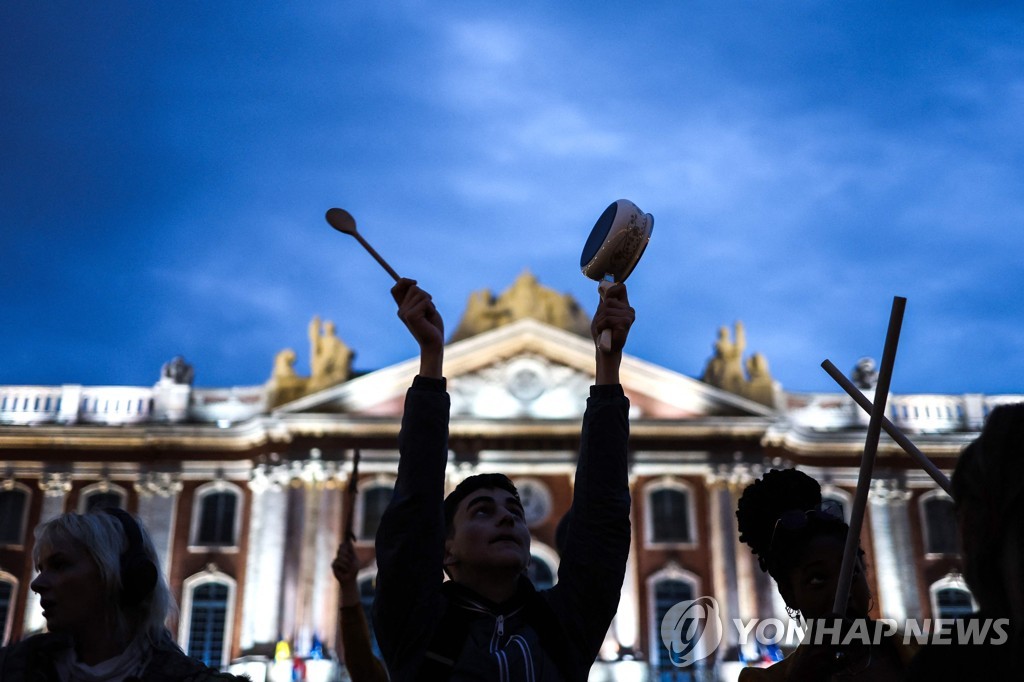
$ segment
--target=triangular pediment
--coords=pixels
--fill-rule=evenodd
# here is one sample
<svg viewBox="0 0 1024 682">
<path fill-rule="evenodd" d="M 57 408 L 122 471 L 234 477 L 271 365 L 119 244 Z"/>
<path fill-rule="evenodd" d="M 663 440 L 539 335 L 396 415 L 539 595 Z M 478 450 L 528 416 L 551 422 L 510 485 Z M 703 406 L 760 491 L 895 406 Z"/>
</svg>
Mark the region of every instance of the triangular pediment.
<svg viewBox="0 0 1024 682">
<path fill-rule="evenodd" d="M 594 381 L 594 348 L 591 340 L 529 318 L 445 346 L 445 369 L 454 417 L 490 418 L 575 419 L 582 415 L 589 387 Z M 693 419 L 711 416 L 773 416 L 773 409 L 627 354 L 620 367 L 620 380 L 631 402 L 634 419 Z M 276 413 L 340 413 L 363 416 L 400 417 L 406 392 L 419 368 L 418 357 L 351 379 L 346 382 L 278 407 Z"/>
</svg>

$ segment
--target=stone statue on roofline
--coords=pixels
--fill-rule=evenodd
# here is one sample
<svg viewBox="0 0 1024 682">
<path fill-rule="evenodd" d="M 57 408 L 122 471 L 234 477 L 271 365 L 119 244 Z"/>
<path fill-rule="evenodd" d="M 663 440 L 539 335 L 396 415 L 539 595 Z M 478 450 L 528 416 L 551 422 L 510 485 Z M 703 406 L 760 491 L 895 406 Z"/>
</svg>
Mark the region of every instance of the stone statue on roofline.
<svg viewBox="0 0 1024 682">
<path fill-rule="evenodd" d="M 854 384 L 863 392 L 868 395 L 867 391 L 870 391 L 872 396 L 878 382 L 878 373 L 874 359 L 870 357 L 862 357 L 857 361 L 851 377 Z"/>
<path fill-rule="evenodd" d="M 311 376 L 301 376 L 295 371 L 296 353 L 292 348 L 281 349 L 275 356 L 271 377 L 267 384 L 269 407 L 275 407 L 306 395 L 346 381 L 351 377 L 351 367 L 354 351 L 337 336 L 335 324 L 329 320 L 321 322 L 320 316 L 313 316 L 308 329 L 311 351 L 310 360 Z"/>
<path fill-rule="evenodd" d="M 767 359 L 760 353 L 754 353 L 743 363 L 743 356 L 746 346 L 745 330 L 742 322 L 737 321 L 734 326 L 735 341 L 730 335 L 729 329 L 725 326 L 719 328 L 718 337 L 714 345 L 714 354 L 709 360 L 700 379 L 706 383 L 773 408 L 778 406 L 778 387 L 769 370 Z"/>
<path fill-rule="evenodd" d="M 192 365 L 186 362 L 182 355 L 177 355 L 163 365 L 161 369 L 161 381 L 184 385 L 192 385 L 194 378 L 194 369 Z"/>
<path fill-rule="evenodd" d="M 463 315 L 449 341 L 454 342 L 501 327 L 524 318 L 532 318 L 548 324 L 589 338 L 590 319 L 571 295 L 559 293 L 540 284 L 536 277 L 525 269 L 509 288 L 496 297 L 489 289 L 478 290 L 470 295 Z"/>
<path fill-rule="evenodd" d="M 327 319 L 321 324 L 319 316 L 314 316 L 309 327 L 309 335 L 311 346 L 311 374 L 308 387 L 308 392 L 314 392 L 345 381 L 350 377 L 353 352 L 337 335 L 335 324 Z"/>
</svg>

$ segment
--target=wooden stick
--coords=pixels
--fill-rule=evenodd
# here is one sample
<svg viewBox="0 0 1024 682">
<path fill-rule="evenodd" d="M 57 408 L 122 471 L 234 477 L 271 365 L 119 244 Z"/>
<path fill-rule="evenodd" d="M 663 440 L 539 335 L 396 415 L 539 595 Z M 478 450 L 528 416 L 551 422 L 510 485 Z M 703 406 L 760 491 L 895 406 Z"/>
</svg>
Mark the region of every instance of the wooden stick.
<svg viewBox="0 0 1024 682">
<path fill-rule="evenodd" d="M 397 283 L 400 279 L 400 276 L 396 272 L 376 251 L 362 236 L 358 231 L 352 231 L 350 234 L 356 238 L 363 246 L 391 276 Z"/>
<path fill-rule="evenodd" d="M 354 518 L 355 504 L 357 493 L 358 468 L 360 459 L 360 451 L 357 447 L 353 452 L 353 465 L 346 491 L 345 524 L 343 540 L 355 540 L 354 529 Z"/>
<path fill-rule="evenodd" d="M 873 467 L 890 384 L 906 301 L 904 297 L 894 297 L 871 415 L 862 457 L 856 492 L 851 513 L 850 525 L 845 545 L 842 565 L 832 611 L 841 617 L 845 616 L 847 603 L 852 583 L 854 565 L 858 557 L 859 539 L 868 497 Z"/>
<path fill-rule="evenodd" d="M 950 479 L 894 425 L 888 418 L 882 417 L 882 427 L 909 455 L 913 457 L 926 473 L 945 491 L 952 497 L 952 491 Z M 831 361 L 826 359 L 821 365 L 825 370 L 847 393 L 862 408 L 870 414 L 873 409 L 872 403 Z"/>
</svg>

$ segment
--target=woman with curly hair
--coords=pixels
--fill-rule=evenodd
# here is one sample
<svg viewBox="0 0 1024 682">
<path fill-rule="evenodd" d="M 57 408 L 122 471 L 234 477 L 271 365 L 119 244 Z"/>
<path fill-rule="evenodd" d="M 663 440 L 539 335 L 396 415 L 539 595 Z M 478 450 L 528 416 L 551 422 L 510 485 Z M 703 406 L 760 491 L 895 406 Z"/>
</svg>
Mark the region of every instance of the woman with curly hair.
<svg viewBox="0 0 1024 682">
<path fill-rule="evenodd" d="M 745 668 L 740 675 L 741 682 L 785 680 L 790 682 L 846 679 L 847 675 L 874 680 L 902 680 L 913 652 L 903 648 L 898 638 L 875 635 L 878 624 L 869 619 L 870 598 L 861 551 L 855 571 L 845 614 L 833 614 L 832 610 L 842 563 L 848 527 L 838 506 L 823 503 L 820 486 L 816 480 L 796 469 L 770 471 L 745 489 L 736 511 L 740 537 L 757 557 L 761 569 L 773 577 L 791 615 L 805 620 L 811 627 L 794 653 L 767 669 Z M 834 643 L 832 633 L 822 629 L 820 639 L 814 630 L 815 624 L 843 618 L 839 641 Z M 846 634 L 867 633 L 849 638 L 851 643 L 843 647 Z"/>
</svg>

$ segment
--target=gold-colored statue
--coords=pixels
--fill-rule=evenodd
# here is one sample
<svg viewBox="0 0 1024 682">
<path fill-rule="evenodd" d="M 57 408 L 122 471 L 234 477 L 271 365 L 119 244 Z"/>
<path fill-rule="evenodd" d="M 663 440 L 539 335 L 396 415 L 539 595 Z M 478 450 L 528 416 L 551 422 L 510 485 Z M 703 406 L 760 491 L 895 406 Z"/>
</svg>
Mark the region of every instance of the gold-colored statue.
<svg viewBox="0 0 1024 682">
<path fill-rule="evenodd" d="M 354 353 L 337 335 L 334 323 L 330 321 L 321 322 L 319 316 L 314 316 L 309 327 L 311 376 L 305 377 L 298 375 L 295 369 L 296 353 L 292 348 L 283 349 L 276 354 L 271 377 L 267 385 L 269 405 L 274 407 L 347 380 L 351 375 L 351 364 Z"/>
<path fill-rule="evenodd" d="M 314 392 L 347 380 L 351 372 L 352 351 L 336 334 L 335 324 L 328 320 L 321 325 L 320 316 L 314 316 L 309 326 L 309 335 L 311 346 L 311 375 L 308 387 L 308 392 Z"/>
<path fill-rule="evenodd" d="M 720 327 L 717 340 L 714 345 L 715 353 L 708 362 L 701 380 L 709 384 L 774 408 L 776 399 L 775 383 L 770 374 L 766 358 L 760 353 L 755 353 L 747 359 L 745 369 L 742 358 L 746 346 L 745 331 L 742 322 L 738 321 L 734 324 L 735 341 L 731 340 L 728 328 L 724 326 Z"/>
<path fill-rule="evenodd" d="M 517 320 L 528 317 L 589 338 L 589 318 L 572 296 L 560 293 L 541 285 L 529 271 L 524 271 L 509 288 L 496 297 L 487 289 L 474 292 L 469 297 L 465 311 L 449 342 L 461 340 L 508 324 Z"/>
</svg>

